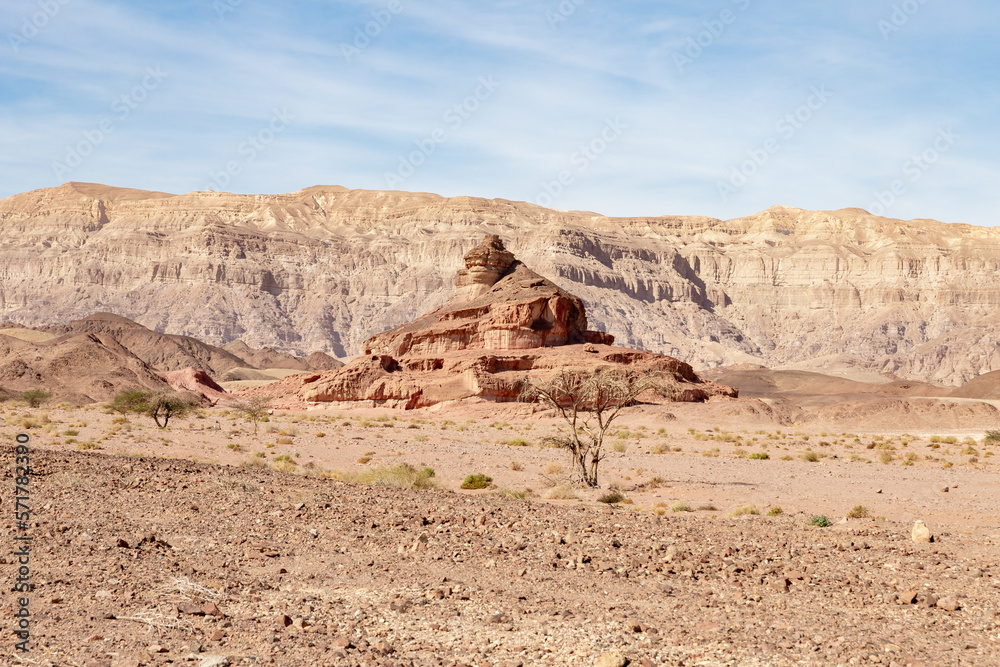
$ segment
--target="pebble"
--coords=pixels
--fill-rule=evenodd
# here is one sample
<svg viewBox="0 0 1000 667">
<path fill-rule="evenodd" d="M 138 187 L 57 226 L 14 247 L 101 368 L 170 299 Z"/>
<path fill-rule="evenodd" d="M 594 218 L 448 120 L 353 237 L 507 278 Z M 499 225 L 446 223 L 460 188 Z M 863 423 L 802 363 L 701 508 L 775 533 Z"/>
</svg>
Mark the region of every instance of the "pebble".
<svg viewBox="0 0 1000 667">
<path fill-rule="evenodd" d="M 603 654 L 599 657 L 594 667 L 626 667 L 628 664 L 628 660 L 622 651 L 614 651 Z"/>
</svg>

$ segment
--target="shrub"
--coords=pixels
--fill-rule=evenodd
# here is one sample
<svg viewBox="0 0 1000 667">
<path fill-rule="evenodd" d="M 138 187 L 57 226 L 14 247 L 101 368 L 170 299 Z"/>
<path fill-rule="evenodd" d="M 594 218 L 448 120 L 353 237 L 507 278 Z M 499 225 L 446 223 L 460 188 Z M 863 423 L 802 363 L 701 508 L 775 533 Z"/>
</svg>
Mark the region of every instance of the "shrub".
<svg viewBox="0 0 1000 667">
<path fill-rule="evenodd" d="M 965 455 L 978 456 L 980 452 L 970 445 L 963 448 L 960 452 L 961 455 Z"/>
<path fill-rule="evenodd" d="M 713 448 L 702 452 L 702 457 L 718 457 L 720 452 L 719 448 Z"/>
<path fill-rule="evenodd" d="M 870 511 L 863 505 L 857 505 L 848 512 L 846 516 L 850 519 L 854 519 L 869 518 L 871 515 Z"/>
<path fill-rule="evenodd" d="M 513 438 L 515 439 L 507 440 L 505 444 L 512 447 L 521 447 L 528 446 L 529 442 L 522 438 Z"/>
<path fill-rule="evenodd" d="M 770 458 L 768 452 L 754 452 L 749 455 L 748 458 L 754 460 L 769 460 Z"/>
<path fill-rule="evenodd" d="M 669 446 L 662 444 L 658 444 L 651 449 L 651 454 L 661 454 L 668 453 L 670 450 Z"/>
<path fill-rule="evenodd" d="M 62 432 L 62 435 L 67 436 L 75 436 L 79 435 L 79 431 L 75 429 L 67 429 Z"/>
<path fill-rule="evenodd" d="M 771 506 L 767 512 L 767 516 L 778 516 L 783 514 L 783 509 L 779 506 Z"/>
<path fill-rule="evenodd" d="M 79 443 L 77 446 L 77 450 L 88 450 L 101 449 L 100 445 L 92 440 L 88 441 Z"/>
<path fill-rule="evenodd" d="M 516 460 L 512 460 L 508 466 L 510 470 L 515 471 L 523 471 L 524 469 L 523 464 Z"/>
<path fill-rule="evenodd" d="M 20 398 L 27 403 L 33 408 L 38 408 L 52 396 L 51 392 L 38 388 L 40 389 L 33 389 L 22 392 Z"/>
<path fill-rule="evenodd" d="M 819 462 L 819 455 L 815 452 L 811 450 L 807 450 L 801 454 L 801 460 L 808 462 Z"/>
<path fill-rule="evenodd" d="M 517 500 L 526 500 L 528 495 L 527 491 L 505 488 L 489 492 L 488 495 L 506 499 Z"/>
<path fill-rule="evenodd" d="M 460 488 L 467 490 L 475 490 L 487 488 L 492 485 L 493 481 L 492 477 L 479 473 L 467 475 Z"/>
<path fill-rule="evenodd" d="M 669 507 L 670 512 L 688 512 L 693 511 L 688 502 L 684 501 L 678 501 L 673 503 Z"/>
<path fill-rule="evenodd" d="M 119 413 L 124 416 L 129 413 L 145 413 L 149 408 L 149 402 L 152 396 L 150 392 L 145 391 L 138 389 L 126 389 L 118 392 L 109 406 L 112 410 Z"/>
<path fill-rule="evenodd" d="M 564 471 L 563 467 L 559 464 L 554 462 L 550 462 L 544 466 L 544 470 L 545 474 L 553 476 L 559 475 L 563 473 Z"/>
<path fill-rule="evenodd" d="M 597 498 L 597 501 L 606 504 L 618 504 L 625 500 L 625 496 L 617 488 L 603 494 Z"/>
<path fill-rule="evenodd" d="M 426 489 L 433 488 L 437 485 L 432 479 L 435 475 L 435 471 L 430 468 L 417 469 L 409 463 L 402 463 L 395 466 L 378 466 L 354 473 L 340 474 L 339 478 L 346 481 L 375 486 L 379 486 L 416 489 Z"/>
<path fill-rule="evenodd" d="M 715 505 L 711 504 L 704 504 L 697 507 L 697 511 L 710 511 L 714 512 L 719 510 Z"/>
<path fill-rule="evenodd" d="M 983 443 L 994 444 L 1000 443 L 1000 430 L 986 430 L 983 440 L 985 442 Z"/>
<path fill-rule="evenodd" d="M 832 525 L 832 522 L 824 515 L 815 515 L 809 521 L 808 525 L 812 526 L 823 527 L 828 527 Z"/>
<path fill-rule="evenodd" d="M 543 495 L 544 498 L 549 499 L 564 500 L 577 499 L 577 495 L 574 489 L 568 485 L 562 484 L 548 489 Z"/>
<path fill-rule="evenodd" d="M 890 451 L 883 451 L 879 456 L 880 462 L 884 464 L 890 464 L 895 459 L 894 454 Z"/>
<path fill-rule="evenodd" d="M 276 439 L 275 443 L 282 445 L 290 445 L 294 442 L 292 438 L 288 437 L 281 437 Z"/>
<path fill-rule="evenodd" d="M 741 448 L 737 448 L 739 449 L 734 450 L 733 454 L 735 458 L 743 459 L 748 457 L 747 451 Z"/>
<path fill-rule="evenodd" d="M 612 444 L 612 448 L 614 452 L 621 453 L 626 453 L 628 449 L 627 443 L 621 441 L 617 441 Z"/>
<path fill-rule="evenodd" d="M 730 516 L 759 515 L 760 511 L 753 505 L 744 505 L 733 510 L 730 514 Z"/>
</svg>

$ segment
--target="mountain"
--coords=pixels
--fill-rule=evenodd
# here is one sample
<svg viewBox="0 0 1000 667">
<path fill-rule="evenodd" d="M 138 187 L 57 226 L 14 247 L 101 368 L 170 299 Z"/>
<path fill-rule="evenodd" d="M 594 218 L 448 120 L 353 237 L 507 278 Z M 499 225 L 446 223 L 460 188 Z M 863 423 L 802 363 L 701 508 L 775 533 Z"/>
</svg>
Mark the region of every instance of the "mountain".
<svg viewBox="0 0 1000 667">
<path fill-rule="evenodd" d="M 590 327 L 612 334 L 620 345 L 668 354 L 701 368 L 744 363 L 818 371 L 849 368 L 953 386 L 1000 367 L 996 333 L 1000 323 L 1000 230 L 926 220 L 903 221 L 874 216 L 860 209 L 813 211 L 777 206 L 744 218 L 724 221 L 706 217 L 611 218 L 590 212 L 553 210 L 522 202 L 318 186 L 282 195 L 238 195 L 203 191 L 178 195 L 75 183 L 0 199 L 0 318 L 36 327 L 107 311 L 118 313 L 156 331 L 191 336 L 220 347 L 235 340 L 300 356 L 317 351 L 340 357 L 357 355 L 368 337 L 403 324 L 445 303 L 454 293 L 451 274 L 483 234 L 497 234 L 522 261 L 585 303 Z"/>
</svg>

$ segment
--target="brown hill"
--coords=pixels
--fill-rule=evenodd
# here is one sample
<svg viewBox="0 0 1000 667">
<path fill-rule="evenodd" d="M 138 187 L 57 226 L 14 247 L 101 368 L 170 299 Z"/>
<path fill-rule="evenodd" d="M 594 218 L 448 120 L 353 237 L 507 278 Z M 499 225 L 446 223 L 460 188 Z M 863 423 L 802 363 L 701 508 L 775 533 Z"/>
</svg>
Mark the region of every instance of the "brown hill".
<svg viewBox="0 0 1000 667">
<path fill-rule="evenodd" d="M 961 387 L 951 392 L 950 396 L 958 398 L 983 399 L 986 400 L 1000 400 L 1000 371 L 994 371 L 984 374 L 971 380 Z"/>
<path fill-rule="evenodd" d="M 816 212 L 780 206 L 728 222 L 706 217 L 610 218 L 589 212 L 552 210 L 521 202 L 403 192 L 378 192 L 319 186 L 283 195 L 238 195 L 209 192 L 169 195 L 88 184 L 70 183 L 0 199 L 0 317 L 31 325 L 52 325 L 100 311 L 117 312 L 150 328 L 182 333 L 218 346 L 242 338 L 248 345 L 301 355 L 318 349 L 341 358 L 360 353 L 371 334 L 394 328 L 445 303 L 453 294 L 450 272 L 482 233 L 502 234 L 518 257 L 586 304 L 590 322 L 626 346 L 669 354 L 701 367 L 751 362 L 771 367 L 801 365 L 833 355 L 861 369 L 954 386 L 1000 367 L 1000 352 L 994 343 L 1000 322 L 1000 230 L 924 220 L 903 221 L 874 216 L 858 209 Z"/>
<path fill-rule="evenodd" d="M 315 352 L 305 357 L 299 357 L 289 354 L 279 352 L 271 348 L 253 349 L 241 340 L 236 340 L 221 347 L 245 362 L 244 367 L 258 369 L 286 369 L 307 371 L 314 370 L 329 370 L 338 368 L 344 365 L 341 361 L 322 352 Z"/>
<path fill-rule="evenodd" d="M 97 333 L 66 334 L 48 341 L 32 342 L 0 334 L 0 395 L 41 388 L 52 392 L 54 401 L 81 403 L 110 400 L 118 390 L 125 388 L 138 388 L 153 391 L 168 390 L 168 386 L 149 366 L 126 349 L 112 335 Z"/>
<path fill-rule="evenodd" d="M 262 389 L 249 389 L 247 393 L 267 393 L 283 403 L 342 402 L 413 409 L 450 401 L 473 398 L 509 402 L 517 398 L 523 377 L 545 377 L 562 370 L 588 373 L 602 367 L 626 366 L 644 373 L 662 373 L 677 382 L 675 401 L 702 401 L 714 396 L 737 396 L 733 388 L 701 380 L 688 365 L 670 357 L 642 351 L 612 347 L 613 337 L 602 332 L 588 331 L 584 303 L 518 262 L 496 235 L 490 235 L 464 257 L 465 266 L 455 277 L 457 292 L 452 300 L 429 314 L 365 341 L 365 353 L 337 371 L 295 376 Z"/>
</svg>

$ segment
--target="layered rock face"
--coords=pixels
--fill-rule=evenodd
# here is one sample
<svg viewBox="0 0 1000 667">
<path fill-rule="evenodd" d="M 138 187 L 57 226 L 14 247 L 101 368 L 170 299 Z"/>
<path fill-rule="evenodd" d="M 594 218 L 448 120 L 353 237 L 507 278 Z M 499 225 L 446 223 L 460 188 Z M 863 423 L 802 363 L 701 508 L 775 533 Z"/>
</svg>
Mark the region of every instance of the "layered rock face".
<svg viewBox="0 0 1000 667">
<path fill-rule="evenodd" d="M 295 376 L 249 393 L 267 393 L 283 404 L 326 402 L 365 403 L 369 405 L 413 409 L 450 401 L 474 398 L 496 401 L 516 401 L 525 378 L 545 377 L 559 371 L 590 373 L 603 367 L 625 366 L 645 374 L 656 374 L 676 382 L 675 401 L 703 401 L 715 396 L 737 397 L 737 391 L 731 387 L 703 381 L 682 361 L 654 353 L 611 347 L 611 335 L 587 330 L 585 309 L 581 301 L 526 267 L 507 251 L 499 237 L 491 235 L 465 255 L 465 266 L 456 276 L 457 293 L 450 302 L 432 312 L 391 331 L 374 336 L 365 342 L 365 353 L 337 371 Z"/>
<path fill-rule="evenodd" d="M 465 255 L 465 269 L 459 270 L 455 280 L 456 294 L 448 304 L 414 321 L 365 341 L 364 355 L 383 354 L 396 356 L 416 354 L 439 354 L 468 349 L 486 349 L 498 351 L 549 347 L 586 342 L 612 344 L 615 337 L 601 332 L 587 330 L 587 321 L 582 301 L 526 267 L 507 251 L 498 236 L 492 234 Z"/>
<path fill-rule="evenodd" d="M 922 220 L 902 221 L 873 216 L 861 210 L 813 211 L 779 207 L 728 222 L 706 217 L 609 218 L 590 212 L 551 210 L 520 202 L 400 192 L 378 192 L 319 186 L 284 195 L 236 195 L 206 192 L 175 195 L 73 183 L 0 199 L 0 318 L 32 325 L 54 324 L 104 311 L 119 313 L 157 331 L 190 335 L 219 346 L 241 338 L 249 345 L 302 355 L 319 350 L 341 358 L 361 353 L 365 339 L 439 307 L 454 295 L 453 270 L 483 234 L 501 234 L 517 257 L 586 303 L 591 326 L 613 335 L 620 344 L 672 355 L 700 367 L 747 362 L 824 371 L 854 368 L 953 385 L 1000 367 L 996 333 L 1000 324 L 1000 230 Z M 458 281 L 465 300 L 475 301 L 503 261 L 489 252 Z"/>
</svg>

